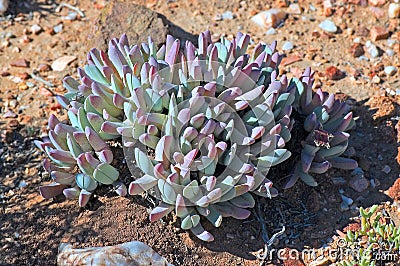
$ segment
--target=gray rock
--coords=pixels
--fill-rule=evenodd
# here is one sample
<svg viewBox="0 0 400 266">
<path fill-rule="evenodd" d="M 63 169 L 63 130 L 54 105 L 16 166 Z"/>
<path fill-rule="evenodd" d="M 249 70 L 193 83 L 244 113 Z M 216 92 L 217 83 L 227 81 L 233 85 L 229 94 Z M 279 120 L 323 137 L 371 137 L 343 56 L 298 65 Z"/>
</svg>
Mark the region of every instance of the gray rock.
<svg viewBox="0 0 400 266">
<path fill-rule="evenodd" d="M 342 201 L 348 205 L 349 206 L 354 203 L 353 199 L 350 198 L 343 195 L 341 195 Z"/>
<path fill-rule="evenodd" d="M 325 20 L 319 24 L 319 27 L 325 31 L 331 33 L 336 33 L 337 31 L 337 27 L 334 22 L 328 19 Z"/>
<path fill-rule="evenodd" d="M 342 177 L 332 177 L 332 181 L 334 185 L 342 185 L 346 184 L 346 180 Z"/>
<path fill-rule="evenodd" d="M 356 175 L 364 174 L 364 170 L 363 172 L 362 168 L 358 167 L 352 171 L 351 174 L 355 176 Z"/>
<path fill-rule="evenodd" d="M 340 205 L 340 211 L 344 212 L 345 211 L 349 210 L 350 209 L 348 204 L 347 204 L 344 202 L 343 201 Z"/>
<path fill-rule="evenodd" d="M 382 170 L 385 174 L 389 174 L 391 171 L 391 170 L 390 166 L 387 165 L 386 164 Z"/>
<path fill-rule="evenodd" d="M 367 179 L 363 176 L 365 175 L 356 175 L 358 176 L 354 176 L 349 182 L 349 186 L 354 190 L 358 192 L 360 192 L 364 191 L 369 187 L 369 183 Z"/>
<path fill-rule="evenodd" d="M 384 71 L 387 76 L 391 76 L 396 74 L 397 72 L 397 68 L 394 66 L 386 66 L 384 69 Z"/>
<path fill-rule="evenodd" d="M 197 46 L 197 38 L 191 34 L 178 27 L 166 19 L 166 17 L 151 10 L 143 6 L 135 4 L 128 0 L 112 0 L 96 20 L 93 28 L 88 30 L 88 50 L 94 47 L 96 47 L 102 50 L 107 50 L 109 40 L 116 37 L 118 38 L 125 32 L 131 44 L 140 44 L 147 41 L 149 36 L 151 36 L 156 46 L 158 46 L 164 43 L 167 33 L 184 41 L 187 40 L 191 41 Z"/>
</svg>

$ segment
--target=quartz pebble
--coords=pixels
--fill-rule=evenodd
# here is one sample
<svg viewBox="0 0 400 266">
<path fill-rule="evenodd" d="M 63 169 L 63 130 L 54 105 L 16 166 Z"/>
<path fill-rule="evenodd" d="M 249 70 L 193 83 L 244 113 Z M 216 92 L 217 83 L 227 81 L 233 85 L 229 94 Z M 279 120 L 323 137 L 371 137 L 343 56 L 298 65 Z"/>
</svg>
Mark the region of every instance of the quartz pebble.
<svg viewBox="0 0 400 266">
<path fill-rule="evenodd" d="M 325 20 L 319 24 L 319 27 L 325 31 L 331 33 L 336 33 L 337 31 L 337 27 L 334 22 L 328 19 Z"/>
<path fill-rule="evenodd" d="M 55 33 L 60 33 L 61 32 L 63 28 L 63 24 L 59 24 L 55 26 L 54 25 L 53 29 Z"/>
<path fill-rule="evenodd" d="M 373 6 L 383 6 L 386 2 L 386 0 L 368 0 L 368 3 Z"/>
<path fill-rule="evenodd" d="M 271 28 L 267 30 L 266 34 L 268 35 L 272 35 L 277 34 L 277 31 L 273 28 Z"/>
<path fill-rule="evenodd" d="M 285 42 L 282 47 L 282 50 L 285 51 L 289 51 L 293 49 L 294 47 L 292 42 Z"/>
<path fill-rule="evenodd" d="M 16 118 L 17 116 L 17 114 L 16 114 L 10 110 L 8 110 L 3 116 L 3 118 Z"/>
<path fill-rule="evenodd" d="M 379 56 L 379 51 L 377 47 L 370 41 L 367 41 L 365 45 L 367 51 L 369 55 L 373 58 L 375 58 Z"/>
<path fill-rule="evenodd" d="M 390 49 L 387 49 L 385 53 L 389 56 L 391 57 L 392 56 L 395 54 L 394 50 Z"/>
<path fill-rule="evenodd" d="M 39 25 L 35 24 L 33 25 L 32 25 L 30 29 L 33 34 L 37 34 L 41 32 L 42 30 L 42 29 Z"/>
<path fill-rule="evenodd" d="M 301 14 L 302 12 L 302 10 L 300 6 L 298 5 L 300 4 L 294 3 L 292 4 L 290 4 L 287 10 L 288 13 L 293 14 Z"/>
<path fill-rule="evenodd" d="M 397 68 L 393 66 L 386 66 L 384 69 L 384 71 L 387 76 L 391 76 L 396 74 L 397 70 Z"/>
<path fill-rule="evenodd" d="M 400 3 L 391 3 L 388 8 L 388 14 L 389 18 L 399 18 L 400 16 Z"/>
<path fill-rule="evenodd" d="M 57 59 L 52 63 L 51 68 L 55 71 L 61 71 L 65 70 L 66 67 L 72 62 L 78 58 L 74 56 L 63 56 Z"/>
<path fill-rule="evenodd" d="M 283 23 L 286 18 L 287 14 L 283 11 L 280 9 L 269 9 L 271 10 L 264 11 L 257 14 L 251 18 L 251 20 L 261 27 L 269 28 L 271 27 L 275 28 L 277 27 L 282 23 Z"/>
<path fill-rule="evenodd" d="M 371 83 L 375 84 L 379 84 L 381 81 L 380 77 L 376 75 L 373 75 L 375 76 L 371 79 Z"/>
<path fill-rule="evenodd" d="M 137 265 L 172 266 L 174 265 L 170 264 L 150 247 L 143 243 L 138 241 L 133 241 L 118 245 L 102 247 L 92 247 L 81 249 L 72 248 L 71 244 L 62 243 L 59 248 L 59 253 L 57 257 L 57 265 L 61 266 L 72 265 L 85 265 L 89 266 L 102 265 L 120 265 L 120 266 Z"/>
</svg>

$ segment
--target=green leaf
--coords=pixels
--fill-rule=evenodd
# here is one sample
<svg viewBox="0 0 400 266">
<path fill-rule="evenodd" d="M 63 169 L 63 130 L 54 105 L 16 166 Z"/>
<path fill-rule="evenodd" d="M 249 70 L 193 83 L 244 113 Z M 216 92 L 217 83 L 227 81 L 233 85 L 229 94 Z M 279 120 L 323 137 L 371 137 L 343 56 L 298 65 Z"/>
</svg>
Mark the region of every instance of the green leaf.
<svg viewBox="0 0 400 266">
<path fill-rule="evenodd" d="M 117 180 L 119 176 L 119 172 L 114 167 L 107 163 L 101 163 L 101 164 L 97 166 L 97 167 L 94 171 L 93 176 L 95 180 L 102 184 L 104 184 L 108 185 L 113 183 Z"/>
<path fill-rule="evenodd" d="M 138 166 L 144 173 L 152 176 L 154 173 L 154 166 L 152 162 L 146 154 L 138 148 L 135 148 L 134 152 L 135 154 L 135 159 Z"/>
<path fill-rule="evenodd" d="M 93 80 L 105 85 L 110 85 L 109 81 L 108 81 L 100 71 L 95 65 L 86 65 L 84 68 L 87 75 Z"/>
</svg>

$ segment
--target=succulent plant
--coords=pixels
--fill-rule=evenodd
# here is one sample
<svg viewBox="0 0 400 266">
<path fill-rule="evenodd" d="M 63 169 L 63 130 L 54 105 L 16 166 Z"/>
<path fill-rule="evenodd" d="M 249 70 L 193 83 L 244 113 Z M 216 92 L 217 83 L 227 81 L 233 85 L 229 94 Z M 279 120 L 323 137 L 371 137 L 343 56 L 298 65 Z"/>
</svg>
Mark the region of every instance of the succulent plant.
<svg viewBox="0 0 400 266">
<path fill-rule="evenodd" d="M 43 163 L 44 167 L 51 176 L 53 183 L 49 185 L 41 186 L 40 191 L 41 195 L 46 198 L 50 198 L 62 193 L 68 198 L 79 198 L 79 205 L 85 207 L 92 193 L 99 184 L 112 184 L 119 186 L 121 185 L 117 182 L 119 174 L 117 169 L 110 165 L 113 160 L 113 154 L 108 146 L 92 128 L 86 125 L 84 133 L 75 127 L 61 123 L 56 116 L 51 115 L 49 119 L 49 136 L 42 141 L 35 141 L 36 145 L 47 154 L 48 158 L 45 159 Z"/>
<path fill-rule="evenodd" d="M 291 105 L 294 100 L 294 93 L 283 93 L 287 85 L 287 79 L 276 80 L 276 67 L 280 59 L 275 50 L 275 43 L 270 47 L 263 45 L 258 45 L 251 56 L 245 53 L 250 37 L 239 33 L 231 43 L 224 39 L 216 44 L 212 43 L 209 31 L 199 35 L 199 49 L 188 41 L 181 52 L 179 41 L 169 36 L 165 48 L 166 52 L 150 61 L 149 66 L 143 65 L 142 75 L 151 77 L 149 84 L 135 89 L 129 101 L 125 103 L 126 126 L 117 129 L 124 137 L 125 146 L 134 146 L 135 162 L 145 175 L 130 184 L 128 192 L 135 195 L 153 189 L 160 195 L 161 203 L 150 214 L 150 221 L 158 220 L 175 209 L 177 216 L 181 218 L 181 228 L 190 230 L 202 240 L 211 241 L 214 237 L 200 225 L 200 215 L 204 216 L 216 227 L 220 226 L 223 217 L 230 216 L 240 219 L 247 218 L 250 214 L 249 208 L 254 207 L 254 200 L 250 192 L 264 196 L 274 196 L 277 191 L 272 187 L 272 182 L 266 177 L 270 168 L 289 158 L 290 154 L 283 146 L 290 138 L 291 119 Z M 154 158 L 149 158 L 150 151 L 155 153 Z"/>
<path fill-rule="evenodd" d="M 70 198 L 79 197 L 79 205 L 84 206 L 98 184 L 114 185 L 117 194 L 124 195 L 128 192 L 133 195 L 148 191 L 160 199 L 159 206 L 153 209 L 150 215 L 150 221 L 158 220 L 174 210 L 177 216 L 181 218 L 181 228 L 190 230 L 202 240 L 212 241 L 214 237 L 201 226 L 201 215 L 217 227 L 221 225 L 222 217 L 247 218 L 254 203 L 254 195 L 273 198 L 277 193 L 272 183 L 277 177 L 269 172 L 271 168 L 287 160 L 295 151 L 295 170 L 287 186 L 292 186 L 299 178 L 311 185 L 317 185 L 310 173 L 324 173 L 330 166 L 350 169 L 356 165 L 355 161 L 340 156 L 347 148 L 348 134 L 344 132 L 352 127 L 354 122 L 346 104 L 334 99 L 334 95 L 330 95 L 320 90 L 312 91 L 313 73 L 308 68 L 301 78 L 288 81 L 286 76 L 278 77 L 281 56 L 276 50 L 276 43 L 256 45 L 251 54 L 247 53 L 251 36 L 239 33 L 232 41 L 222 37 L 220 42 L 212 43 L 210 31 L 199 34 L 198 47 L 188 41 L 183 44 L 171 36 L 167 36 L 166 44 L 157 49 L 151 39 L 146 43 L 130 46 L 126 35 L 110 41 L 108 53 L 93 48 L 88 55 L 88 64 L 78 71 L 80 82 L 70 77 L 65 78 L 63 83 L 68 92 L 56 98 L 68 111 L 69 124 L 63 124 L 54 115 L 49 118 L 49 137 L 35 143 L 48 155 L 43 164 L 55 182 L 40 188 L 42 195 L 48 198 L 61 193 Z M 113 155 L 107 141 L 121 138 L 127 162 L 135 179 L 127 188 L 118 180 L 119 172 L 112 165 Z M 298 147 L 293 152 L 288 147 Z"/>
<path fill-rule="evenodd" d="M 345 132 L 352 129 L 355 125 L 352 115 L 347 104 L 336 99 L 334 94 L 330 94 L 319 89 L 313 92 L 312 87 L 314 80 L 313 76 L 314 74 L 309 67 L 303 74 L 300 79 L 293 78 L 288 87 L 288 91 L 295 90 L 295 100 L 293 104 L 295 122 L 302 128 L 296 132 L 304 137 L 298 141 L 301 145 L 300 159 L 296 165 L 294 172 L 286 187 L 287 188 L 291 187 L 299 178 L 308 185 L 317 187 L 317 183 L 310 173 L 323 174 L 331 167 L 343 169 L 354 169 L 358 166 L 355 160 L 340 156 L 345 153 L 348 147 L 348 142 L 349 134 Z"/>
<path fill-rule="evenodd" d="M 338 265 L 344 266 L 357 265 L 363 266 L 376 265 L 381 261 L 392 261 L 396 264 L 400 261 L 398 257 L 400 246 L 400 228 L 396 226 L 394 222 L 384 209 L 378 212 L 378 205 L 373 205 L 368 211 L 361 207 L 360 208 L 360 229 L 356 231 L 349 230 L 345 233 L 339 232 L 341 235 L 339 240 L 342 248 L 352 249 L 350 250 L 354 252 L 346 252 L 347 258 L 338 262 Z"/>
</svg>

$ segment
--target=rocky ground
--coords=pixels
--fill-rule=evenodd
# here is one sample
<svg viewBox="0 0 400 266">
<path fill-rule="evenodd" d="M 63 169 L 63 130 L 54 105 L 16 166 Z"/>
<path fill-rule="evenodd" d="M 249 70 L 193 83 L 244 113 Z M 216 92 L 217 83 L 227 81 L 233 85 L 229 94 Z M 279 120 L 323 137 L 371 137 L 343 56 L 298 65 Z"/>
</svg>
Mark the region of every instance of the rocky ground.
<svg viewBox="0 0 400 266">
<path fill-rule="evenodd" d="M 45 200 L 38 194 L 38 186 L 49 179 L 40 165 L 43 156 L 31 142 L 47 134 L 47 117 L 52 113 L 65 118 L 65 112 L 52 96 L 64 91 L 61 84 L 62 78 L 68 75 L 76 76 L 76 68 L 85 64 L 86 54 L 92 46 L 106 48 L 106 39 L 128 32 L 131 43 L 144 41 L 150 34 L 157 43 L 162 43 L 167 32 L 185 40 L 195 40 L 194 35 L 209 28 L 215 41 L 222 36 L 231 37 L 238 31 L 250 33 L 254 43 L 278 41 L 278 48 L 285 56 L 280 71 L 290 76 L 299 76 L 305 68 L 311 66 L 316 73 L 315 86 L 334 93 L 352 106 L 357 126 L 351 133 L 351 143 L 360 167 L 354 172 L 332 170 L 318 179 L 320 186 L 311 188 L 299 183 L 293 188 L 282 192 L 274 203 L 259 201 L 260 210 L 267 214 L 264 221 L 270 234 L 275 233 L 285 224 L 287 229 L 275 247 L 302 250 L 308 247 L 320 248 L 332 242 L 337 230 L 342 230 L 358 212 L 357 207 L 367 207 L 388 201 L 390 206 L 400 198 L 399 186 L 400 162 L 400 21 L 394 1 L 370 0 L 349 0 L 327 1 L 316 0 L 288 1 L 238 1 L 165 0 L 133 1 L 86 1 L 23 0 L 11 1 L 9 9 L 0 19 L 0 236 L 0 265 L 44 265 L 55 264 L 58 244 L 67 241 L 78 247 L 112 245 L 134 240 L 144 241 L 175 265 L 260 265 L 257 255 L 263 248 L 262 232 L 256 212 L 244 222 L 227 218 L 219 229 L 208 228 L 214 235 L 217 241 L 204 244 L 186 232 L 178 230 L 173 216 L 162 222 L 148 222 L 148 202 L 140 197 L 119 198 L 105 190 L 88 208 L 79 209 L 76 203 L 61 199 Z M 284 14 L 285 19 L 273 21 L 275 28 L 261 27 L 251 20 L 254 15 L 278 7 Z M 312 265 L 312 259 L 279 261 L 275 259 L 268 262 L 277 265 Z M 394 211 L 391 218 L 399 222 L 399 212 Z"/>
</svg>

